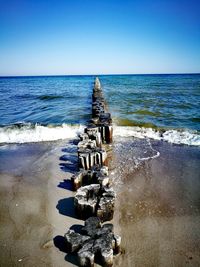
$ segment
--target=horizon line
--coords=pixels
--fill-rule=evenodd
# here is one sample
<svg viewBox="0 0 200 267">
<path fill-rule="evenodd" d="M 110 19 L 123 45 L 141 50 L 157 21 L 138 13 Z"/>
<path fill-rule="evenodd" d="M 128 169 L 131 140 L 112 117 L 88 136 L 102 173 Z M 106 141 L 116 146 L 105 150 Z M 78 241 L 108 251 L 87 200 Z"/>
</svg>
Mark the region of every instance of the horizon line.
<svg viewBox="0 0 200 267">
<path fill-rule="evenodd" d="M 200 74 L 200 72 L 183 72 L 177 73 L 173 72 L 175 73 L 120 73 L 102 74 L 47 74 L 35 75 L 37 74 L 31 75 L 0 75 L 0 78 L 9 78 L 26 77 L 58 77 L 75 76 L 117 76 L 122 75 L 120 76 L 138 75 L 196 75 Z"/>
</svg>

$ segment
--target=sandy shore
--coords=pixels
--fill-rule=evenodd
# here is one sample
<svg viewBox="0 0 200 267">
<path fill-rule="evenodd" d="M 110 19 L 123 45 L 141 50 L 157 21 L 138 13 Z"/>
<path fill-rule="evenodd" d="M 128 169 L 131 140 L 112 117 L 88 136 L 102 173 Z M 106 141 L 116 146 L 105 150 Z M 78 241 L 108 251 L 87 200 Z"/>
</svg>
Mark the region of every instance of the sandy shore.
<svg viewBox="0 0 200 267">
<path fill-rule="evenodd" d="M 136 141 L 122 142 L 123 145 L 117 145 L 114 150 L 119 167 L 115 170 L 120 174 L 120 185 L 117 186 L 118 192 L 118 198 L 116 210 L 119 218 L 118 224 L 121 230 L 122 244 L 124 254 L 117 258 L 115 262 L 115 266 L 135 266 L 139 267 L 152 266 L 200 266 L 200 180 L 200 149 L 195 147 L 172 145 L 167 143 L 151 141 L 151 148 L 153 148 L 153 152 L 159 151 L 160 156 L 151 160 L 141 161 L 137 169 L 132 169 L 134 159 L 134 155 L 143 154 L 144 150 L 139 152 L 138 147 L 144 146 L 144 141 Z M 146 152 L 151 154 L 150 150 Z"/>
<path fill-rule="evenodd" d="M 131 140 L 127 141 L 122 140 L 114 145 L 111 175 L 113 179 L 113 185 L 118 193 L 115 216 L 113 221 L 116 233 L 120 233 L 122 237 L 123 254 L 116 257 L 114 266 L 135 266 L 139 267 L 150 266 L 200 266 L 200 260 L 199 254 L 200 248 L 200 204 L 199 199 L 200 185 L 199 164 L 200 152 L 198 148 L 183 146 L 175 146 L 160 142 L 153 142 L 149 150 L 145 141 Z M 60 267 L 77 265 L 76 258 L 67 256 L 63 251 L 62 237 L 66 230 L 75 224 L 82 224 L 83 222 L 75 218 L 73 207 L 73 193 L 70 189 L 70 184 L 67 180 L 76 169 L 76 147 L 72 142 L 65 141 L 52 143 L 0 146 L 0 215 L 0 245 L 1 249 L 0 266 L 51 266 Z M 158 150 L 161 156 L 148 160 L 144 160 L 144 155 L 153 157 Z"/>
<path fill-rule="evenodd" d="M 59 246 L 59 236 L 63 236 L 67 228 L 69 228 L 74 224 L 79 224 L 82 222 L 74 218 L 73 207 L 72 202 L 73 192 L 65 189 L 70 185 L 65 180 L 70 177 L 74 167 L 69 169 L 65 166 L 76 166 L 73 156 L 75 150 L 75 146 L 66 144 L 68 142 L 56 142 L 58 143 L 19 145 L 12 145 L 1 148 L 1 161 L 0 168 L 1 172 L 0 179 L 0 196 L 1 200 L 0 209 L 1 214 L 0 225 L 0 243 L 1 249 L 0 266 L 75 266 L 64 260 L 66 254 L 60 251 L 55 245 Z"/>
</svg>

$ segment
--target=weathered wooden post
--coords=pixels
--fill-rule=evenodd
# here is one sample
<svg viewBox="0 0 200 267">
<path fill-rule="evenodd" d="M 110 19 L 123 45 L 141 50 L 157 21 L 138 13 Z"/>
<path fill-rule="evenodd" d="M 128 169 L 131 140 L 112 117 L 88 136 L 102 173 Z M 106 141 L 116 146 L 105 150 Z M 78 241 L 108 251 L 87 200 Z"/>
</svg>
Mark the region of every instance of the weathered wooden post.
<svg viewBox="0 0 200 267">
<path fill-rule="evenodd" d="M 81 228 L 81 233 L 77 233 L 73 230 L 69 230 L 65 235 L 66 245 L 68 253 L 77 252 L 78 257 L 80 266 L 90 267 L 94 265 L 95 257 L 99 263 L 106 267 L 111 267 L 113 264 L 113 255 L 118 254 L 120 250 L 121 240 L 120 236 L 113 234 L 113 224 L 104 224 L 102 227 L 100 221 L 98 217 L 90 217 L 85 221 L 85 225 Z"/>
<path fill-rule="evenodd" d="M 113 254 L 120 254 L 121 237 L 113 233 L 113 224 L 104 224 L 101 228 L 101 222 L 112 220 L 114 212 L 114 207 L 116 196 L 114 190 L 110 186 L 110 179 L 108 175 L 108 159 L 106 150 L 103 145 L 112 143 L 113 137 L 113 131 L 111 114 L 107 112 L 100 81 L 96 77 L 94 84 L 92 99 L 92 118 L 88 126 L 85 128 L 84 133 L 80 134 L 80 141 L 78 144 L 78 156 L 79 172 L 71 177 L 72 186 L 74 191 L 77 191 L 75 195 L 74 202 L 75 210 L 77 217 L 86 220 L 85 225 L 79 233 L 69 230 L 65 235 L 67 249 L 69 253 L 76 252 L 79 259 L 80 266 L 84 266 L 93 267 L 96 258 L 104 267 L 109 267 L 113 265 Z"/>
</svg>

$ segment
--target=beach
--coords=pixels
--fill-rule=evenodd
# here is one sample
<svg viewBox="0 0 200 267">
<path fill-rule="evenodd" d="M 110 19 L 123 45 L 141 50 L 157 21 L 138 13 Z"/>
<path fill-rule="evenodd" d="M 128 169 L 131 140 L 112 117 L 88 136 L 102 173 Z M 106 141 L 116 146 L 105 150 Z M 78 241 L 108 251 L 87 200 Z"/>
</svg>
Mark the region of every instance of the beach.
<svg viewBox="0 0 200 267">
<path fill-rule="evenodd" d="M 122 254 L 115 257 L 114 266 L 199 266 L 200 262 L 199 252 L 200 248 L 200 207 L 199 201 L 200 177 L 199 173 L 200 151 L 198 147 L 193 146 L 175 145 L 160 141 L 131 138 L 116 138 L 112 148 L 111 175 L 113 186 L 117 193 L 117 198 L 113 222 L 115 233 L 120 234 L 122 238 Z M 67 255 L 64 251 L 63 242 L 63 234 L 73 225 L 83 225 L 83 221 L 76 219 L 73 207 L 73 198 L 74 194 L 71 190 L 69 179 L 77 169 L 76 141 L 71 139 L 62 141 L 0 146 L 1 161 L 0 166 L 0 191 L 1 203 L 0 208 L 1 218 L 0 227 L 1 251 L 0 266 L 78 266 L 76 257 Z"/>
<path fill-rule="evenodd" d="M 200 171 L 199 98 L 199 87 L 200 75 L 105 75 L 100 78 L 107 106 L 113 120 L 113 143 L 107 147 L 109 151 L 109 173 L 116 196 L 114 217 L 111 222 L 114 226 L 114 233 L 122 237 L 122 253 L 114 258 L 114 266 L 124 267 L 187 266 L 200 266 L 199 252 L 200 248 Z M 66 253 L 64 235 L 68 229 L 78 229 L 85 222 L 77 219 L 74 210 L 74 195 L 70 179 L 78 170 L 77 146 L 79 134 L 83 132 L 91 116 L 91 100 L 94 76 L 46 76 L 36 77 L 0 78 L 0 108 L 3 115 L 1 119 L 0 132 L 0 243 L 1 250 L 0 266 L 50 267 L 78 266 L 77 257 Z"/>
</svg>

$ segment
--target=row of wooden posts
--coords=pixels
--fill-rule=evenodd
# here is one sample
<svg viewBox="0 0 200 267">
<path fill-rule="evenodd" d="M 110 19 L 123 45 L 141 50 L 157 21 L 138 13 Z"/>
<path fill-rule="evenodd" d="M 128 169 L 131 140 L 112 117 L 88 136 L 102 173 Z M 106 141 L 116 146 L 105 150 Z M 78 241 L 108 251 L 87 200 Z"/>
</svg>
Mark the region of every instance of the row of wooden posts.
<svg viewBox="0 0 200 267">
<path fill-rule="evenodd" d="M 85 220 L 85 224 L 79 232 L 75 232 L 74 230 L 69 230 L 65 235 L 66 245 L 68 253 L 76 253 L 79 261 L 79 266 L 94 266 L 95 261 L 103 266 L 108 267 L 113 266 L 113 256 L 120 253 L 121 237 L 113 233 L 113 224 L 104 222 L 112 220 L 114 212 L 114 206 L 116 197 L 116 193 L 111 186 L 108 169 L 108 157 L 106 147 L 107 145 L 112 143 L 113 131 L 111 114 L 107 112 L 105 100 L 99 79 L 96 77 L 94 84 L 92 98 L 92 118 L 82 134 L 80 136 L 80 141 L 78 144 L 78 156 L 79 172 L 72 176 L 71 180 L 73 189 L 76 193 L 74 199 L 74 205 L 76 214 L 78 218 Z"/>
</svg>

